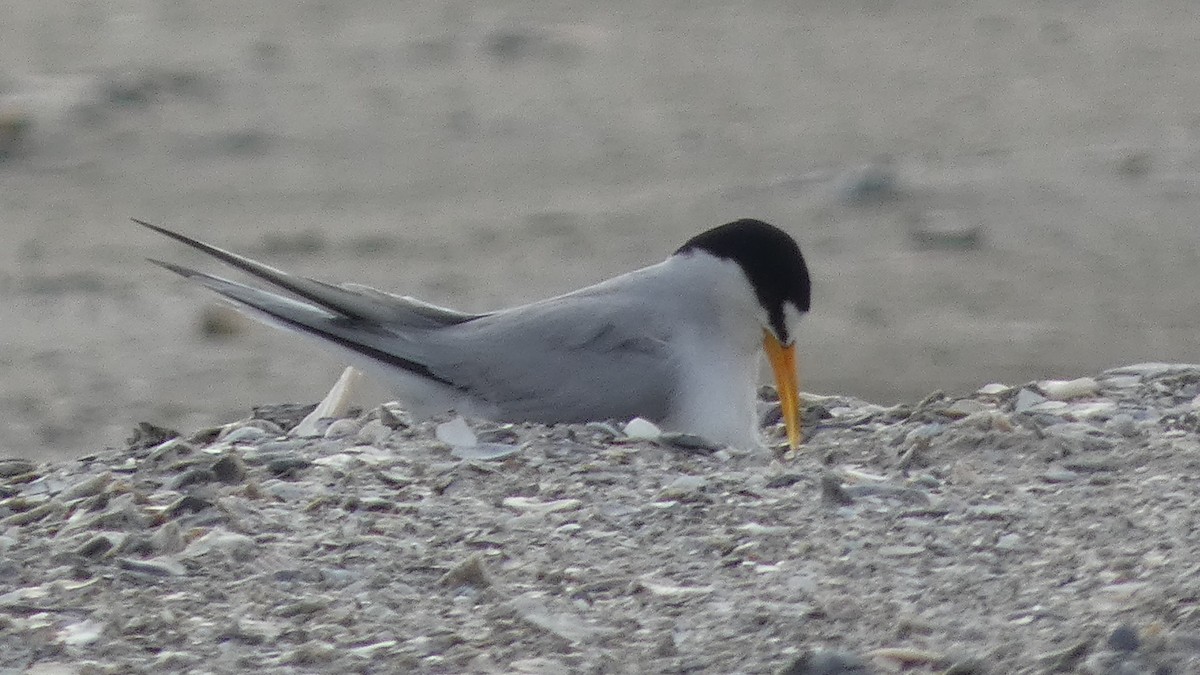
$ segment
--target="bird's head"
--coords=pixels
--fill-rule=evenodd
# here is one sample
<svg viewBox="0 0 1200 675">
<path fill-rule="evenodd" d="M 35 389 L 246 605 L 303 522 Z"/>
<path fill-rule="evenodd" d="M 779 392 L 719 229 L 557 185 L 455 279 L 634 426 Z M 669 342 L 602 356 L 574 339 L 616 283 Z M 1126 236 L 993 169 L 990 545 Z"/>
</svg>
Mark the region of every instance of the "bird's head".
<svg viewBox="0 0 1200 675">
<path fill-rule="evenodd" d="M 809 311 L 811 298 L 811 284 L 807 266 L 799 246 L 791 236 L 779 228 L 759 220 L 741 219 L 706 231 L 687 241 L 676 251 L 676 255 L 700 252 L 735 263 L 744 274 L 757 302 L 753 310 L 762 328 L 764 349 L 771 364 L 780 398 L 789 444 L 794 449 L 799 445 L 801 428 L 798 378 L 795 351 L 796 327 L 801 316 Z"/>
</svg>

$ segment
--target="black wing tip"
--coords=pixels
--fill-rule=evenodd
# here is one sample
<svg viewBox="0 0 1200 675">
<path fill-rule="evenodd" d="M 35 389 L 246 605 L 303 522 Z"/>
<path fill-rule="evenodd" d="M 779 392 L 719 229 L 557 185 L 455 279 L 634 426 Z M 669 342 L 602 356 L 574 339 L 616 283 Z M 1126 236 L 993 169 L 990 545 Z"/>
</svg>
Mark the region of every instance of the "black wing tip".
<svg viewBox="0 0 1200 675">
<path fill-rule="evenodd" d="M 144 227 L 160 232 L 165 232 L 164 228 L 161 227 L 135 217 L 130 217 L 130 220 L 135 223 Z"/>
<path fill-rule="evenodd" d="M 134 222 L 211 256 L 232 267 L 238 269 L 306 300 L 330 312 L 353 319 L 369 319 L 352 305 L 337 300 L 321 290 L 342 291 L 339 287 L 312 279 L 294 277 L 287 273 L 246 257 L 139 219 L 130 218 Z M 158 261 L 152 262 L 188 278 L 207 277 L 201 273 Z"/>
<path fill-rule="evenodd" d="M 197 249 L 216 255 L 219 250 L 212 246 L 200 241 L 158 225 L 153 224 L 140 219 L 131 217 L 130 220 L 135 223 L 180 242 Z"/>
<path fill-rule="evenodd" d="M 460 388 L 455 383 L 438 375 L 425 364 L 403 357 L 332 332 L 310 322 L 303 321 L 267 307 L 235 297 L 224 291 L 210 286 L 216 292 L 235 303 L 249 307 L 262 313 L 298 332 L 307 333 L 383 364 L 401 369 L 452 388 Z M 248 265 L 237 256 L 142 220 L 130 217 L 133 222 L 213 254 L 224 261 L 261 277 L 262 273 L 252 267 L 258 263 Z M 282 279 L 278 278 L 268 280 L 311 301 L 315 301 L 319 309 L 330 309 L 349 318 L 355 317 L 344 308 L 339 308 L 312 296 L 303 289 L 287 282 L 286 275 Z M 194 279 L 224 282 L 224 280 L 175 264 L 147 257 L 147 261 L 190 280 Z"/>
<path fill-rule="evenodd" d="M 184 277 L 189 278 L 197 276 L 197 272 L 191 269 L 167 262 L 152 258 L 146 258 L 146 261 L 160 267 Z"/>
</svg>

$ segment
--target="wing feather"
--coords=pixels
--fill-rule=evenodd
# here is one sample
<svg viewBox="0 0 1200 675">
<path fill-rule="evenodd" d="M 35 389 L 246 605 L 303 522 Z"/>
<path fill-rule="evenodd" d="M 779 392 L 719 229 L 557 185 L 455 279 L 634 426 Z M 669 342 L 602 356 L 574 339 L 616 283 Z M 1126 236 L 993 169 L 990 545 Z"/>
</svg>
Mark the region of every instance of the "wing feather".
<svg viewBox="0 0 1200 675">
<path fill-rule="evenodd" d="M 136 223 L 214 257 L 231 266 L 277 286 L 335 314 L 350 318 L 381 323 L 407 324 L 417 327 L 430 327 L 460 323 L 474 319 L 480 315 L 463 313 L 422 302 L 412 298 L 397 296 L 362 285 L 339 286 L 304 277 L 298 277 L 254 260 L 145 221 L 132 219 Z"/>
<path fill-rule="evenodd" d="M 204 286 L 241 306 L 252 310 L 266 321 L 286 329 L 320 338 L 349 351 L 384 365 L 393 366 L 451 387 L 455 386 L 453 382 L 438 375 L 418 359 L 422 344 L 401 333 L 388 330 L 380 324 L 343 317 L 311 304 L 162 261 L 149 261 Z"/>
<path fill-rule="evenodd" d="M 676 364 L 668 347 L 671 336 L 668 325 L 643 307 L 624 306 L 617 297 L 606 293 L 590 294 L 586 291 L 488 315 L 470 323 L 438 330 L 439 347 L 427 360 L 431 372 L 455 381 L 461 388 L 497 407 L 505 418 L 549 423 L 631 418 L 637 416 L 661 420 L 667 415 Z"/>
</svg>

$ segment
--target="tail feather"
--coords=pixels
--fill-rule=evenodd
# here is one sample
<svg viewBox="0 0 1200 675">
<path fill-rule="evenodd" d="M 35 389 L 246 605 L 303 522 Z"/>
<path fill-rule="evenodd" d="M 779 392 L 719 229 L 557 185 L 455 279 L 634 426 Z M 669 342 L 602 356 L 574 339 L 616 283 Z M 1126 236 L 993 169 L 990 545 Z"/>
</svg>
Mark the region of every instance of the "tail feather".
<svg viewBox="0 0 1200 675">
<path fill-rule="evenodd" d="M 395 367 L 451 387 L 457 387 L 454 383 L 438 375 L 414 357 L 402 355 L 400 351 L 415 351 L 416 347 L 409 338 L 368 318 L 348 316 L 343 312 L 318 303 L 312 304 L 170 263 L 151 259 L 150 262 L 198 283 L 226 298 L 241 307 L 251 310 L 265 321 L 291 331 L 314 336 L 376 362 Z"/>
<path fill-rule="evenodd" d="M 461 323 L 475 318 L 479 315 L 464 314 L 411 299 L 395 296 L 365 287 L 343 287 L 304 277 L 298 277 L 259 262 L 162 227 L 134 218 L 133 222 L 208 254 L 229 265 L 277 286 L 337 315 L 352 319 L 382 323 L 397 323 L 421 327 L 431 327 Z M 165 263 L 156 263 L 177 272 Z"/>
</svg>

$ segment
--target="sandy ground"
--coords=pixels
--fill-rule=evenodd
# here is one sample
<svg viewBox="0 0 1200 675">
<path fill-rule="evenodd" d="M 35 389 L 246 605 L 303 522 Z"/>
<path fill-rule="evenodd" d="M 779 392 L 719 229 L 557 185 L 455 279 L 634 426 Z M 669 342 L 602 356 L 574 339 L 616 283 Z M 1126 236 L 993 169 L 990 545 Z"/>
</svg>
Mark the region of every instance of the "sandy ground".
<svg viewBox="0 0 1200 675">
<path fill-rule="evenodd" d="M 936 387 L 965 392 L 986 381 L 1019 382 L 1145 360 L 1197 361 L 1200 182 L 1200 17 L 1189 2 L 857 2 L 617 5 L 586 3 L 194 2 L 6 2 L 0 9 L 0 248 L 0 455 L 71 455 L 119 443 L 138 419 L 184 428 L 240 417 L 253 403 L 317 400 L 342 366 L 312 345 L 247 323 L 228 339 L 208 338 L 200 327 L 210 298 L 142 261 L 148 256 L 196 264 L 190 252 L 128 224 L 129 215 L 157 221 L 304 274 L 362 282 L 465 308 L 484 309 L 566 290 L 660 259 L 694 232 L 739 216 L 760 216 L 792 231 L 807 251 L 818 289 L 804 339 L 804 388 L 880 400 L 914 399 Z M 979 235 L 973 247 L 928 246 L 913 229 Z M 888 189 L 865 191 L 864 167 L 872 167 Z"/>
<path fill-rule="evenodd" d="M 415 423 L 393 406 L 330 422 L 322 439 L 291 431 L 300 415 L 275 412 L 185 439 L 148 427 L 127 447 L 54 463 L 0 459 L 0 672 L 27 675 L 98 675 L 136 673 L 460 673 L 533 675 L 643 673 L 818 675 L 1193 675 L 1200 672 L 1200 517 L 1194 506 L 1200 461 L 1200 365 L 1143 364 L 1084 378 L 885 407 L 843 397 L 811 398 L 805 414 L 815 432 L 801 452 L 785 454 L 633 440 L 604 425 L 553 426 Z M 767 436 L 782 444 L 783 425 L 774 424 Z"/>
</svg>

